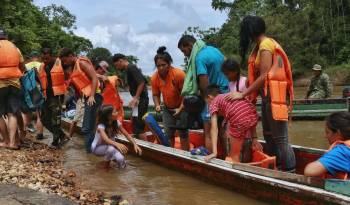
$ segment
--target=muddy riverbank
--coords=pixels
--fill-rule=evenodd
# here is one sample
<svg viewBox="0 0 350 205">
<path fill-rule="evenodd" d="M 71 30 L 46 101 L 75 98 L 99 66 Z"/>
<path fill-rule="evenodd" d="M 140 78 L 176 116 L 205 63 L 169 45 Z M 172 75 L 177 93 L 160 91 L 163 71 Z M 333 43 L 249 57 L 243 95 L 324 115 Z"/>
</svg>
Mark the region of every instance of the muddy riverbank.
<svg viewBox="0 0 350 205">
<path fill-rule="evenodd" d="M 72 204 L 81 204 L 85 205 L 94 204 L 117 204 L 121 201 L 121 197 L 113 193 L 114 196 L 111 198 L 112 194 L 108 196 L 105 193 L 81 188 L 81 181 L 74 171 L 70 170 L 64 169 L 62 161 L 63 151 L 51 149 L 44 143 L 36 142 L 32 137 L 28 137 L 20 150 L 16 151 L 5 149 L 0 149 L 0 186 L 11 185 L 24 188 L 24 191 L 20 189 L 17 189 L 18 193 L 35 193 L 33 194 L 27 194 L 29 198 L 31 196 L 38 199 L 32 199 L 42 201 L 49 195 L 53 194 L 62 199 L 61 201 L 68 201 Z M 21 204 L 20 201 L 25 198 L 18 195 L 16 197 L 16 188 L 12 187 L 13 191 L 12 204 Z M 1 194 L 7 192 L 2 187 L 0 192 L 0 200 L 6 200 L 6 194 Z M 26 189 L 32 190 L 36 192 L 31 192 Z M 40 192 L 43 195 L 36 194 Z M 33 205 L 38 203 L 29 203 Z M 31 199 L 27 198 L 30 202 Z"/>
</svg>

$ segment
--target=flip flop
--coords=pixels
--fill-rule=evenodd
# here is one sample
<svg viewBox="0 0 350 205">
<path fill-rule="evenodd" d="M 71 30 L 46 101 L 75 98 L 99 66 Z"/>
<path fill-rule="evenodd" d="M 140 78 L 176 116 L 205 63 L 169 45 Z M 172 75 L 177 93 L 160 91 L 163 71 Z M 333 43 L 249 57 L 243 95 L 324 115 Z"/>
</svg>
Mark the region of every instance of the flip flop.
<svg viewBox="0 0 350 205">
<path fill-rule="evenodd" d="M 20 150 L 20 146 L 10 146 L 6 147 L 7 149 L 12 150 Z"/>
</svg>

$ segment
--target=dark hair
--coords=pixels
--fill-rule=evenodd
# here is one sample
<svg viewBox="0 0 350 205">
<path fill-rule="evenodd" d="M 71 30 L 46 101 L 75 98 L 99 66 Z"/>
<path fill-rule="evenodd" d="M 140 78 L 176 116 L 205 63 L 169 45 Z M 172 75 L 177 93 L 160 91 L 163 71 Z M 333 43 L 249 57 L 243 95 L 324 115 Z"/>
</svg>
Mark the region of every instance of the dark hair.
<svg viewBox="0 0 350 205">
<path fill-rule="evenodd" d="M 160 59 L 161 59 L 167 62 L 169 65 L 172 64 L 173 61 L 171 55 L 166 51 L 166 47 L 164 46 L 162 46 L 158 48 L 156 56 L 155 55 L 154 60 L 155 64 L 157 64 L 157 60 Z"/>
<path fill-rule="evenodd" d="M 189 35 L 183 35 L 180 39 L 178 43 L 178 48 L 181 48 L 183 46 L 187 46 L 191 44 L 193 44 L 197 41 L 196 40 L 193 36 Z"/>
<path fill-rule="evenodd" d="M 119 61 L 121 59 L 126 59 L 126 56 L 124 54 L 118 53 L 116 54 L 114 54 L 112 58 L 112 61 L 115 62 Z"/>
<path fill-rule="evenodd" d="M 251 43 L 253 41 L 262 34 L 264 34 L 266 30 L 265 22 L 264 21 L 261 17 L 255 16 L 246 16 L 242 21 L 240 25 L 240 47 L 241 63 L 242 67 L 245 63 L 246 58 L 246 54 Z"/>
<path fill-rule="evenodd" d="M 63 48 L 60 52 L 59 58 L 60 56 L 60 58 L 67 57 L 70 55 L 73 55 L 74 57 L 75 54 L 72 49 L 68 48 Z"/>
<path fill-rule="evenodd" d="M 210 84 L 212 85 L 207 86 L 205 94 L 206 94 L 207 97 L 209 95 L 216 96 L 218 95 L 221 94 L 220 88 L 219 86 L 215 84 Z"/>
<path fill-rule="evenodd" d="M 53 53 L 51 48 L 46 48 L 48 47 L 44 48 L 41 50 L 41 52 L 43 55 L 47 54 L 52 55 Z"/>
<path fill-rule="evenodd" d="M 106 133 L 107 133 L 109 137 L 113 137 L 118 131 L 118 125 L 117 121 L 112 120 L 112 124 L 109 124 L 109 116 L 113 114 L 114 108 L 112 105 L 105 104 L 107 105 L 102 105 L 100 109 L 99 108 L 98 119 L 98 124 L 103 124 L 105 127 Z"/>
<path fill-rule="evenodd" d="M 342 111 L 344 112 L 339 112 L 333 113 L 329 116 L 326 118 L 326 122 L 327 126 L 332 132 L 336 132 L 339 131 L 345 139 L 345 140 L 349 140 L 350 138 L 350 113 L 348 112 Z"/>
<path fill-rule="evenodd" d="M 232 59 L 228 59 L 224 61 L 221 68 L 222 71 L 236 72 L 237 73 L 236 90 L 239 91 L 240 71 L 241 73 L 240 68 L 240 66 L 238 62 Z"/>
</svg>

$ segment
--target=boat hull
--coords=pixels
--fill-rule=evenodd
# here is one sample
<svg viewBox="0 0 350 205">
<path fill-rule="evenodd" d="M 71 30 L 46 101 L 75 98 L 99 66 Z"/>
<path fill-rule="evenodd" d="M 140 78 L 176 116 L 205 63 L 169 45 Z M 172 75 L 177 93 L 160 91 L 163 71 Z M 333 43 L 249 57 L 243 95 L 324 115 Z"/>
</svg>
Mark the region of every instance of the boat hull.
<svg viewBox="0 0 350 205">
<path fill-rule="evenodd" d="M 242 166 L 249 171 L 242 171 L 242 169 L 235 169 L 231 163 L 217 159 L 213 159 L 211 163 L 205 163 L 202 156 L 193 156 L 188 152 L 160 145 L 145 141 L 135 139 L 137 143 L 143 150 L 142 158 L 149 160 L 163 166 L 178 170 L 208 182 L 214 183 L 218 185 L 243 194 L 249 197 L 274 204 L 299 205 L 309 205 L 350 204 L 350 197 L 330 192 L 313 186 L 323 187 L 323 180 L 315 184 L 311 183 L 313 178 L 308 178 L 295 174 L 287 174 L 278 171 L 252 167 L 248 165 Z M 304 168 L 307 163 L 321 156 L 324 150 L 314 149 L 297 146 L 294 147 L 298 164 L 299 173 Z M 127 146 L 132 150 L 132 145 L 123 137 L 117 137 L 116 139 Z M 62 119 L 62 126 L 67 127 L 70 125 L 70 121 L 66 119 Z M 290 182 L 300 179 L 304 184 Z M 285 178 L 287 180 L 280 180 Z M 254 170 L 253 172 L 248 170 Z"/>
</svg>

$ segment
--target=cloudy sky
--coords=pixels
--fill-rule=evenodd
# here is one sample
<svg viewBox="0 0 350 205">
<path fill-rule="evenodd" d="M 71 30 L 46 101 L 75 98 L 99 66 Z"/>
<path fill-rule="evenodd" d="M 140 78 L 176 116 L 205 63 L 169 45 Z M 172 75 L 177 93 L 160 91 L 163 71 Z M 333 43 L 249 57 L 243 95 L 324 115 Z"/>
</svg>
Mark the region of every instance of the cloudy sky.
<svg viewBox="0 0 350 205">
<path fill-rule="evenodd" d="M 158 47 L 164 45 L 167 47 L 174 60 L 174 65 L 178 66 L 183 63 L 183 55 L 177 48 L 177 42 L 182 33 L 190 26 L 198 26 L 203 29 L 214 27 L 220 27 L 226 20 L 227 14 L 218 11 L 214 11 L 211 7 L 211 0 L 106 0 L 99 1 L 95 0 L 34 0 L 34 3 L 40 7 L 46 6 L 53 3 L 64 6 L 73 14 L 77 16 L 77 29 L 74 34 L 88 38 L 93 43 L 94 47 L 106 47 L 113 53 L 120 52 L 129 55 L 136 55 L 140 60 L 138 64 L 142 69 L 145 74 L 150 75 L 154 70 L 154 65 L 153 58 Z"/>
</svg>

